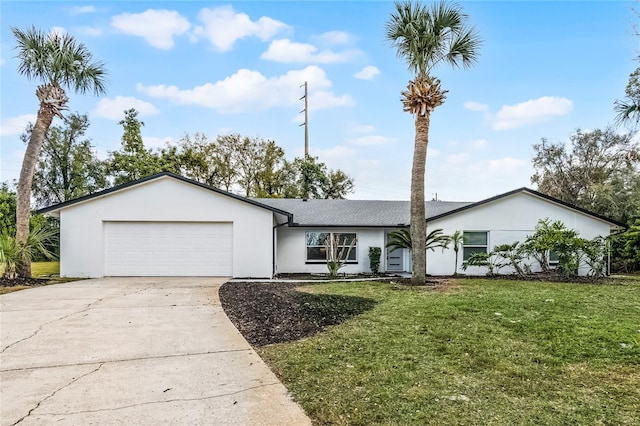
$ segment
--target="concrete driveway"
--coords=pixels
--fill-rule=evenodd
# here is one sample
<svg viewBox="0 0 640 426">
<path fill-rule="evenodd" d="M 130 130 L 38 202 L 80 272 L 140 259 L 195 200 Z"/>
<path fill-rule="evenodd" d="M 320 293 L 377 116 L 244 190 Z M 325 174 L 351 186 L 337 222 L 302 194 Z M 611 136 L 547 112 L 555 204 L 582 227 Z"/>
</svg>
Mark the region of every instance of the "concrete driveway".
<svg viewBox="0 0 640 426">
<path fill-rule="evenodd" d="M 1 425 L 183 425 L 303 425 L 311 423 L 299 406 L 290 399 L 285 388 L 252 349 L 224 314 L 218 296 L 218 288 L 225 280 L 212 278 L 110 278 L 83 281 L 30 289 L 1 296 L 0 421 Z"/>
</svg>

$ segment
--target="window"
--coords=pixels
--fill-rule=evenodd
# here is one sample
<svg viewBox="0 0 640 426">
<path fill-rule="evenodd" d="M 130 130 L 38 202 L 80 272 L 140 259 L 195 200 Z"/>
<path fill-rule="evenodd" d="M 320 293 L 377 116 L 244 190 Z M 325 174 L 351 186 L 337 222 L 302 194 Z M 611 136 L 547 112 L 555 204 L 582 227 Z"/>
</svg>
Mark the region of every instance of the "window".
<svg viewBox="0 0 640 426">
<path fill-rule="evenodd" d="M 356 233 L 322 232 L 306 232 L 306 261 L 309 263 L 326 263 L 326 252 L 325 243 L 328 238 L 334 238 L 338 237 L 339 244 L 338 247 L 338 253 L 342 250 L 346 253 L 349 247 L 354 240 L 356 240 L 349 254 L 348 263 L 357 263 L 357 238 Z"/>
<path fill-rule="evenodd" d="M 474 253 L 478 252 L 487 253 L 488 241 L 488 232 L 484 231 L 465 231 L 464 234 L 463 262 L 464 261 L 468 260 L 470 256 Z"/>
<path fill-rule="evenodd" d="M 558 253 L 554 251 L 550 251 L 549 254 L 548 262 L 549 266 L 557 266 L 559 263 L 559 257 Z"/>
</svg>

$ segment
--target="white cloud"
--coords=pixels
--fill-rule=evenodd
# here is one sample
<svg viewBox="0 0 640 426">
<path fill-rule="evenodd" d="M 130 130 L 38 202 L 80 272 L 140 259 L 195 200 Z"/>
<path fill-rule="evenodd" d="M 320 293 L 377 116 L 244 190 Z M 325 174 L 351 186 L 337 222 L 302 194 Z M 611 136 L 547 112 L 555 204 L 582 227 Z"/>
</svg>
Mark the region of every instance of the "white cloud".
<svg viewBox="0 0 640 426">
<path fill-rule="evenodd" d="M 312 44 L 293 42 L 288 39 L 281 39 L 272 41 L 267 50 L 261 56 L 262 59 L 283 63 L 328 63 L 347 62 L 361 53 L 356 50 L 350 50 L 338 53 L 328 50 L 318 51 L 318 48 Z"/>
<path fill-rule="evenodd" d="M 292 70 L 280 76 L 266 77 L 258 71 L 246 69 L 241 69 L 231 76 L 213 83 L 208 83 L 188 89 L 181 89 L 173 85 L 164 85 L 146 86 L 141 84 L 137 84 L 137 90 L 152 97 L 168 99 L 174 103 L 198 105 L 215 109 L 221 112 L 229 113 L 264 110 L 271 107 L 300 105 L 300 84 L 306 80 L 309 84 L 310 110 L 314 110 L 338 106 L 351 106 L 355 104 L 354 100 L 348 95 L 336 96 L 330 89 L 332 84 L 322 69 L 316 66 L 310 66 L 300 70 Z"/>
<path fill-rule="evenodd" d="M 427 158 L 436 158 L 440 156 L 441 154 L 440 150 L 433 148 L 429 148 L 427 152 Z"/>
<path fill-rule="evenodd" d="M 280 32 L 289 28 L 286 24 L 268 17 L 262 17 L 253 22 L 247 14 L 235 12 L 231 5 L 218 7 L 213 9 L 205 8 L 200 11 L 198 17 L 203 24 L 195 28 L 193 35 L 195 39 L 201 38 L 205 38 L 219 51 L 228 51 L 232 49 L 234 43 L 238 40 L 250 36 L 254 36 L 263 41 L 267 41 Z"/>
<path fill-rule="evenodd" d="M 339 31 L 330 31 L 314 37 L 312 38 L 323 44 L 332 45 L 347 44 L 353 41 L 353 36 L 347 32 Z"/>
<path fill-rule="evenodd" d="M 483 139 L 479 139 L 472 141 L 472 143 L 471 144 L 473 148 L 478 150 L 481 149 L 485 148 L 488 144 L 487 140 Z"/>
<path fill-rule="evenodd" d="M 92 36 L 98 36 L 102 34 L 102 30 L 99 28 L 87 26 L 83 26 L 85 27 L 77 27 L 76 26 L 75 31 L 80 34 Z"/>
<path fill-rule="evenodd" d="M 133 97 L 117 96 L 113 99 L 105 98 L 101 99 L 92 112 L 97 116 L 113 120 L 120 120 L 124 118 L 124 111 L 129 109 L 134 108 L 139 112 L 140 117 L 158 114 L 159 111 L 153 104 Z"/>
<path fill-rule="evenodd" d="M 375 145 L 383 145 L 388 144 L 394 142 L 394 139 L 388 138 L 384 136 L 378 135 L 368 135 L 355 138 L 349 138 L 346 140 L 349 144 L 366 146 Z"/>
<path fill-rule="evenodd" d="M 25 131 L 26 127 L 29 122 L 35 123 L 37 116 L 34 114 L 24 114 L 14 117 L 10 117 L 2 120 L 0 128 L 0 135 L 3 136 L 20 135 Z"/>
<path fill-rule="evenodd" d="M 468 102 L 464 102 L 463 107 L 466 109 L 477 112 L 484 112 L 488 111 L 488 105 L 480 103 L 473 101 L 466 101 Z"/>
<path fill-rule="evenodd" d="M 150 148 L 163 148 L 169 143 L 173 142 L 173 138 L 169 137 L 159 138 L 161 137 L 148 136 L 144 136 L 142 137 L 145 147 Z"/>
<path fill-rule="evenodd" d="M 376 76 L 380 74 L 380 70 L 377 67 L 373 66 L 366 66 L 360 71 L 355 74 L 354 73 L 354 77 L 358 79 L 369 80 L 373 80 Z"/>
<path fill-rule="evenodd" d="M 144 12 L 136 14 L 126 13 L 118 15 L 112 17 L 111 24 L 113 27 L 124 33 L 142 37 L 152 46 L 161 49 L 171 49 L 174 45 L 174 36 L 184 34 L 190 29 L 191 25 L 188 20 L 175 11 L 149 9 Z"/>
<path fill-rule="evenodd" d="M 503 130 L 521 127 L 529 124 L 547 121 L 551 118 L 568 114 L 573 108 L 573 104 L 569 99 L 549 96 L 545 96 L 537 99 L 527 101 L 513 105 L 505 105 L 498 111 L 493 119 L 492 127 L 496 130 Z"/>
<path fill-rule="evenodd" d="M 511 176 L 515 174 L 528 164 L 527 161 L 510 157 L 505 157 L 501 159 L 490 160 L 488 166 L 488 174 L 493 177 L 498 176 Z"/>
<path fill-rule="evenodd" d="M 353 156 L 357 152 L 353 149 L 342 145 L 338 145 L 331 148 L 326 149 L 310 148 L 310 154 L 314 156 L 319 156 L 320 161 L 332 164 L 349 157 Z"/>
<path fill-rule="evenodd" d="M 447 155 L 446 162 L 452 165 L 460 165 L 466 163 L 469 159 L 469 155 L 466 153 L 460 153 L 458 154 L 453 154 L 448 156 Z"/>
<path fill-rule="evenodd" d="M 370 133 L 374 131 L 375 129 L 376 128 L 372 125 L 366 125 L 354 123 L 350 123 L 347 129 L 348 132 L 353 133 Z"/>
<path fill-rule="evenodd" d="M 63 27 L 57 26 L 55 26 L 51 28 L 49 32 L 49 36 L 50 38 L 55 37 L 55 36 L 60 37 L 64 36 L 67 32 L 65 28 Z"/>
<path fill-rule="evenodd" d="M 309 110 L 312 111 L 334 107 L 347 106 L 353 106 L 356 104 L 354 100 L 351 96 L 347 95 L 335 96 L 332 91 L 323 90 L 319 91 L 314 91 L 309 94 Z"/>
<path fill-rule="evenodd" d="M 84 6 L 78 6 L 72 7 L 69 11 L 70 15 L 78 15 L 91 13 L 95 13 L 97 10 L 95 6 L 90 5 L 86 5 Z"/>
</svg>

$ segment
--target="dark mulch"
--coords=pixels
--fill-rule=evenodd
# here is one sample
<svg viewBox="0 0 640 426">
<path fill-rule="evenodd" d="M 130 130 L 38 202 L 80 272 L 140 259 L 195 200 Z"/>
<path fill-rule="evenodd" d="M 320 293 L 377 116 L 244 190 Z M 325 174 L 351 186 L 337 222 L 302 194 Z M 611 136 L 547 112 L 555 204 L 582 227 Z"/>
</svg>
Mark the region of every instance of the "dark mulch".
<svg viewBox="0 0 640 426">
<path fill-rule="evenodd" d="M 337 324 L 373 308 L 376 302 L 370 299 L 359 297 L 308 293 L 295 290 L 296 283 L 267 283 L 227 282 L 220 288 L 219 293 L 223 308 L 229 318 L 251 345 L 258 346 L 293 341 L 313 335 L 323 330 L 328 326 Z"/>
<path fill-rule="evenodd" d="M 326 280 L 331 279 L 328 273 L 282 273 L 277 275 L 277 278 L 283 280 Z M 352 274 L 340 273 L 333 279 L 337 280 L 346 279 L 360 279 L 367 278 L 365 279 L 380 278 L 391 278 L 398 276 L 394 274 L 384 274 L 382 273 L 378 274 L 364 273 Z"/>
<path fill-rule="evenodd" d="M 31 278 L 21 278 L 9 279 L 0 277 L 0 286 L 6 287 L 21 286 L 39 286 L 47 284 L 49 281 L 49 279 Z"/>
</svg>

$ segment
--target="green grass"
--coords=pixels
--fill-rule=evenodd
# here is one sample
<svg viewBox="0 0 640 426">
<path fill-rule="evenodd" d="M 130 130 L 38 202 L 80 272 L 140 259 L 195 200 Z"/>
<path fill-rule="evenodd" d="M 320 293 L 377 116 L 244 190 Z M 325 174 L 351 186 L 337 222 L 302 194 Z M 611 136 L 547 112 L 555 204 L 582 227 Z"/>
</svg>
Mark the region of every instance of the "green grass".
<svg viewBox="0 0 640 426">
<path fill-rule="evenodd" d="M 47 285 L 52 284 L 57 284 L 79 280 L 79 278 L 60 278 L 59 275 L 60 265 L 58 261 L 53 262 L 32 262 L 31 266 L 32 268 L 32 277 L 37 278 L 50 278 L 46 283 Z M 4 294 L 22 290 L 32 288 L 32 287 L 19 285 L 17 286 L 6 287 L 0 286 L 0 294 Z M 3 272 L 4 268 L 0 267 L 0 276 Z"/>
<path fill-rule="evenodd" d="M 555 425 L 578 424 L 601 425 L 631 425 L 640 423 L 640 277 L 600 285 L 545 283 L 487 280 L 459 280 L 456 286 L 443 290 L 415 290 L 378 283 L 344 283 L 309 286 L 308 292 L 366 297 L 378 302 L 373 309 L 324 333 L 302 341 L 263 347 L 260 352 L 316 424 L 462 425 L 481 424 L 504 425 Z"/>
<path fill-rule="evenodd" d="M 58 276 L 60 272 L 60 264 L 58 261 L 52 262 L 32 262 L 31 266 L 32 270 L 32 277 L 36 278 L 54 276 Z"/>
</svg>

